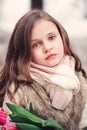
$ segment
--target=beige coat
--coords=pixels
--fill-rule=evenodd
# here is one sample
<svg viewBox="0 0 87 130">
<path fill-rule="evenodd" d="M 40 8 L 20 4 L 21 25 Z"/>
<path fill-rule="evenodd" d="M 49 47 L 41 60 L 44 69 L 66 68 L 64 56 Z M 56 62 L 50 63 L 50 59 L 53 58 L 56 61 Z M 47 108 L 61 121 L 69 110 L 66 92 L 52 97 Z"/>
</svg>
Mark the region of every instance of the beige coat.
<svg viewBox="0 0 87 130">
<path fill-rule="evenodd" d="M 74 95 L 72 100 L 69 104 L 63 111 L 58 111 L 60 110 L 55 109 L 51 106 L 51 102 L 43 87 L 39 84 L 37 82 L 33 81 L 33 84 L 29 86 L 24 86 L 20 85 L 20 87 L 15 95 L 15 97 L 14 98 L 17 104 L 26 108 L 27 109 L 29 109 L 29 106 L 30 102 L 31 102 L 35 111 L 37 115 L 45 119 L 49 118 L 50 117 L 54 118 L 55 120 L 61 124 L 64 128 L 64 130 L 80 130 L 79 127 L 87 126 L 87 117 L 86 115 L 86 120 L 84 117 L 85 114 L 82 115 L 83 109 L 86 102 L 86 88 L 87 86 L 86 81 L 80 72 L 78 75 L 81 84 L 81 88 L 79 92 L 75 95 Z M 7 107 L 6 106 L 6 102 L 13 102 L 15 101 L 11 101 L 7 95 L 6 93 L 5 98 L 3 104 L 3 105 L 7 112 L 8 111 L 9 111 Z M 11 89 L 13 92 L 14 86 L 14 84 L 11 85 Z M 84 112 L 87 112 L 87 107 L 86 108 Z M 87 113 L 86 114 L 87 115 Z"/>
</svg>

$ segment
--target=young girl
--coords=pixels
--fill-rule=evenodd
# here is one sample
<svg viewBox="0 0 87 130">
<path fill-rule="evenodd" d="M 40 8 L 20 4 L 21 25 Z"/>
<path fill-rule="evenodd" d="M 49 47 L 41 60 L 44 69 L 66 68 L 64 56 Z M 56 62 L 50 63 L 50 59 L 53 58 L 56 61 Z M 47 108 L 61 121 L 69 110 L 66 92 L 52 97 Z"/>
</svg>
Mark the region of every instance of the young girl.
<svg viewBox="0 0 87 130">
<path fill-rule="evenodd" d="M 80 125 L 82 126 L 87 126 L 87 120 L 84 125 L 82 113 L 86 103 L 86 80 L 87 78 L 85 70 L 82 67 L 81 62 L 77 55 L 73 51 L 70 46 L 70 42 L 69 41 L 68 36 L 64 28 L 55 19 L 50 16 L 45 12 L 40 10 L 34 10 L 29 12 L 22 17 L 17 23 L 12 35 L 9 43 L 8 50 L 4 66 L 1 72 L 0 79 L 0 95 L 1 99 L 0 102 L 4 107 L 7 112 L 9 110 L 6 106 L 6 102 L 14 103 L 24 107 L 27 109 L 29 108 L 29 104 L 32 103 L 34 109 L 37 115 L 45 119 L 49 118 L 49 117 L 53 118 L 63 126 L 64 130 L 79 130 Z"/>
</svg>

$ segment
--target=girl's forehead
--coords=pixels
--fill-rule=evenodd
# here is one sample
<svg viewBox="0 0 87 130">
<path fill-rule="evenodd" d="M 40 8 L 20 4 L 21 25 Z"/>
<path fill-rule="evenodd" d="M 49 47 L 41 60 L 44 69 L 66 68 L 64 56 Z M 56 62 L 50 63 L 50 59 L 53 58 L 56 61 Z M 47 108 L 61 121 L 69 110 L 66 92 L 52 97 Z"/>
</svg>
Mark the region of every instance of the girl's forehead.
<svg viewBox="0 0 87 130">
<path fill-rule="evenodd" d="M 58 30 L 56 24 L 49 20 L 44 19 L 40 19 L 36 21 L 32 29 L 32 33 L 33 32 L 37 30 L 39 31 L 42 30 L 42 32 L 45 28 L 45 31 L 51 30 L 49 31 L 56 29 L 54 30 Z"/>
</svg>

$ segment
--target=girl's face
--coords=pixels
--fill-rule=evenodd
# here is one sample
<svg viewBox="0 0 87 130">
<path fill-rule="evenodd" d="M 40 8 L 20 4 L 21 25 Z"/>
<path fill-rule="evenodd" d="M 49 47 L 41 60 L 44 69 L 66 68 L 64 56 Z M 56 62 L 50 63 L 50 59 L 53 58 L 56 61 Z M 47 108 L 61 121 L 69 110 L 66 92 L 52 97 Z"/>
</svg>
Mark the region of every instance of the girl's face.
<svg viewBox="0 0 87 130">
<path fill-rule="evenodd" d="M 45 66 L 52 67 L 56 65 L 60 62 L 64 55 L 64 49 L 62 40 L 58 30 L 56 26 L 53 22 L 42 19 L 41 19 L 37 21 L 34 26 L 32 30 L 31 37 L 31 57 L 32 61 L 36 63 L 37 64 Z"/>
</svg>

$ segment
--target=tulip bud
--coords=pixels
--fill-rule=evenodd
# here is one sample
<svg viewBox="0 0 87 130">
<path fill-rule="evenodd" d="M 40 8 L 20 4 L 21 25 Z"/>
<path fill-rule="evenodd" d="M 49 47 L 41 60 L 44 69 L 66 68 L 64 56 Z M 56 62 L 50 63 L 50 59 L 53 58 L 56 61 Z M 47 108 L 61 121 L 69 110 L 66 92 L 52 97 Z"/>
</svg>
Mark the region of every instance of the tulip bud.
<svg viewBox="0 0 87 130">
<path fill-rule="evenodd" d="M 1 130 L 18 130 L 15 124 L 16 123 L 9 122 L 11 123 L 6 123 L 6 124 L 2 126 Z"/>
<path fill-rule="evenodd" d="M 5 113 L 3 108 L 0 108 L 0 125 L 4 125 L 6 123 L 7 119 L 7 116 L 9 116 Z"/>
</svg>

